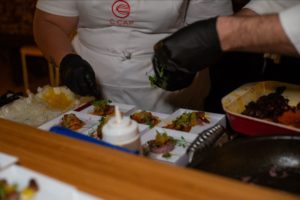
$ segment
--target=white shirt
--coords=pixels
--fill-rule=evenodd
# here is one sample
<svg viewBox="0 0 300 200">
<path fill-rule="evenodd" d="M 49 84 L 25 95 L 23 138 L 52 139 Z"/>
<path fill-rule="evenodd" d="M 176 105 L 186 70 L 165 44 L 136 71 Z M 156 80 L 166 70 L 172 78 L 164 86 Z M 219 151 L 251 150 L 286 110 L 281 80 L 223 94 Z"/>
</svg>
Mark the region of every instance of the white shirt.
<svg viewBox="0 0 300 200">
<path fill-rule="evenodd" d="M 74 50 L 92 65 L 105 97 L 115 102 L 133 104 L 143 109 L 148 110 L 169 113 L 178 107 L 186 107 L 198 109 L 202 107 L 204 97 L 207 95 L 209 88 L 209 81 L 207 71 L 203 71 L 189 88 L 176 92 L 169 92 L 156 88 L 151 87 L 148 76 L 154 73 L 151 61 L 153 54 L 153 45 L 163 38 L 164 38 L 185 25 L 195 21 L 219 15 L 228 15 L 232 13 L 232 6 L 230 0 L 39 0 L 37 4 L 37 8 L 49 13 L 62 16 L 79 16 L 78 33 L 73 42 Z"/>
<path fill-rule="evenodd" d="M 281 21 L 282 26 L 291 42 L 292 42 L 294 46 L 297 50 L 300 55 L 300 52 L 300 9 L 300 2 L 298 6 L 292 7 L 281 12 L 279 16 Z"/>
<path fill-rule="evenodd" d="M 259 14 L 264 14 L 279 13 L 279 17 L 283 28 L 288 37 L 300 55 L 300 4 L 300 0 L 252 0 L 252 1 L 248 3 L 245 7 L 254 11 Z"/>
</svg>

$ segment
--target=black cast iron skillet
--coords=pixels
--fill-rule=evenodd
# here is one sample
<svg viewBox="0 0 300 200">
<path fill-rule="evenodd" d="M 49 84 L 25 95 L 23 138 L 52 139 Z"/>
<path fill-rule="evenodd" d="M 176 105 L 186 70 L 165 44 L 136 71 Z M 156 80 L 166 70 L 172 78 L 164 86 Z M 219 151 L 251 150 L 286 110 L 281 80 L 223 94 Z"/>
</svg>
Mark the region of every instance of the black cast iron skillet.
<svg viewBox="0 0 300 200">
<path fill-rule="evenodd" d="M 271 136 L 269 137 L 263 137 L 249 138 L 234 140 L 220 147 L 213 148 L 199 154 L 197 156 L 188 167 L 194 168 L 221 175 L 241 180 L 242 181 L 270 187 L 298 194 L 300 194 L 300 136 Z"/>
</svg>

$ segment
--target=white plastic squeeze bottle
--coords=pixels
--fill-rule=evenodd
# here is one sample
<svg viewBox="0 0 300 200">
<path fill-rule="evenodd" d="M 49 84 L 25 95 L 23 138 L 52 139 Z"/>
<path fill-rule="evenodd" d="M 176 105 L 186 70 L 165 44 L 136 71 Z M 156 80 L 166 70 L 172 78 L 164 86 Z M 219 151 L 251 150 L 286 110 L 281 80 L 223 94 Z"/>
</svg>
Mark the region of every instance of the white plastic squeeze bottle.
<svg viewBox="0 0 300 200">
<path fill-rule="evenodd" d="M 118 106 L 115 106 L 115 116 L 110 119 L 103 127 L 102 131 L 103 137 L 103 141 L 105 141 L 115 145 L 121 146 L 129 149 L 136 150 L 140 150 L 141 143 L 140 140 L 140 135 L 138 129 L 138 125 L 136 121 L 132 120 L 128 117 L 124 116 L 123 118 L 121 115 Z"/>
</svg>

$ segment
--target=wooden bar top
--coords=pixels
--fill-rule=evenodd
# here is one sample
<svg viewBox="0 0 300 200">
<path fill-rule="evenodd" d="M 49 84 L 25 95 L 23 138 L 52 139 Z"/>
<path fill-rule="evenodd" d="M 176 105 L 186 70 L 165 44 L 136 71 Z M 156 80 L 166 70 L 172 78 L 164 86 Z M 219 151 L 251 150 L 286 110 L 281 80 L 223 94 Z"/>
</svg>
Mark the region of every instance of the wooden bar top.
<svg viewBox="0 0 300 200">
<path fill-rule="evenodd" d="M 288 193 L 248 184 L 203 172 L 162 163 L 142 157 L 121 152 L 93 144 L 44 131 L 28 126 L 1 119 L 0 120 L 0 152 L 7 153 L 18 157 L 20 165 L 42 173 L 62 181 L 73 185 L 80 190 L 105 199 L 193 199 L 214 200 L 218 199 L 227 200 L 255 199 L 272 200 L 289 200 L 300 199 L 300 196 L 294 195 Z"/>
</svg>

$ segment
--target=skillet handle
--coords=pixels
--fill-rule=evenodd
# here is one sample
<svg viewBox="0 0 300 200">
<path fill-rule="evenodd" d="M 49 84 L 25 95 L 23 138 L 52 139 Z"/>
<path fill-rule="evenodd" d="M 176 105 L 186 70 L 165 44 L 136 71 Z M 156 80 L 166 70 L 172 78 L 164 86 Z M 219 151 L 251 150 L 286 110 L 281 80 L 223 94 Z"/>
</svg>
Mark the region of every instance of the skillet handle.
<svg viewBox="0 0 300 200">
<path fill-rule="evenodd" d="M 191 144 L 188 148 L 187 151 L 187 152 L 189 159 L 189 163 L 191 163 L 194 157 L 195 153 L 201 151 L 205 149 L 213 146 L 226 132 L 225 133 L 225 129 L 222 125 L 218 124 L 200 133 L 197 137 Z"/>
</svg>

